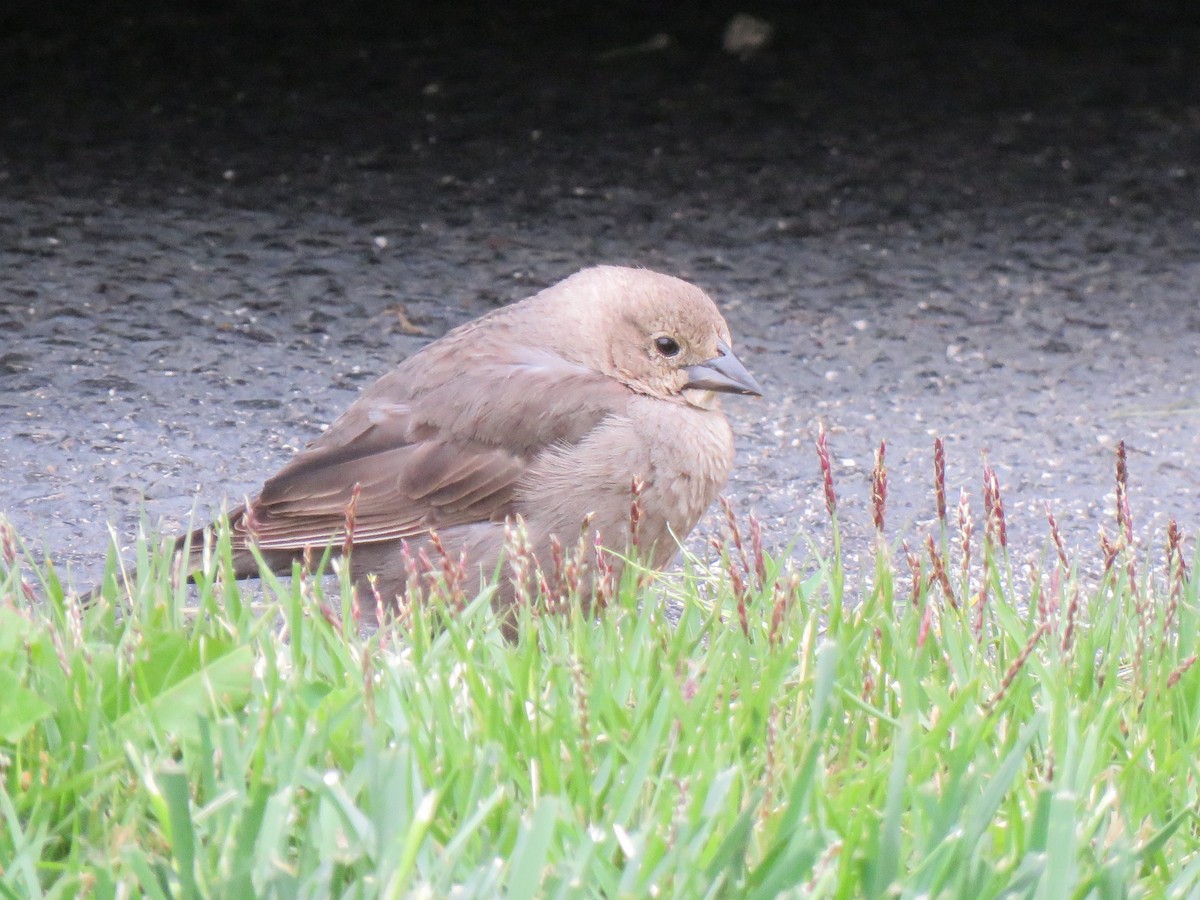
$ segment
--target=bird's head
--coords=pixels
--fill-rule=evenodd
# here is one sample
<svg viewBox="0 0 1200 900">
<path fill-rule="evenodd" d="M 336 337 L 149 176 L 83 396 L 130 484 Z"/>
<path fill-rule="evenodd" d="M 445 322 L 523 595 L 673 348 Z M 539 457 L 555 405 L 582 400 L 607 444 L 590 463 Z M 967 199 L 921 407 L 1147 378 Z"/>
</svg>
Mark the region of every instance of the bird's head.
<svg viewBox="0 0 1200 900">
<path fill-rule="evenodd" d="M 761 396 L 761 388 L 732 350 L 729 328 L 713 301 L 698 287 L 680 279 L 642 269 L 604 266 L 583 270 L 560 284 L 563 307 L 582 327 L 574 334 L 577 341 L 572 354 L 581 361 L 621 381 L 636 392 L 666 399 L 677 399 L 699 408 L 713 408 L 717 392 Z"/>
</svg>

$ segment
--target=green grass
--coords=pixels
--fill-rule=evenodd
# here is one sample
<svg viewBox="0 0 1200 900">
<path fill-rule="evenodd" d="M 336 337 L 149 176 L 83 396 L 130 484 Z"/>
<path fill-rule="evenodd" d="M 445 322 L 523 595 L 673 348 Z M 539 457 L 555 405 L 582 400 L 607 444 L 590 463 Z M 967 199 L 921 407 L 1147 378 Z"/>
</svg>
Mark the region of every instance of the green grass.
<svg viewBox="0 0 1200 900">
<path fill-rule="evenodd" d="M 137 576 L 119 593 L 85 610 L 62 588 L 50 562 L 31 563 L 6 525 L 0 572 L 0 897 L 856 897 L 1193 897 L 1200 894 L 1200 665 L 1195 665 L 1200 608 L 1178 535 L 1156 567 L 1119 547 L 1106 573 L 1090 583 L 1057 559 L 1022 589 L 991 522 L 963 577 L 960 534 L 944 526 L 925 555 L 880 549 L 871 573 L 844 573 L 836 553 L 792 570 L 761 552 L 756 529 L 725 542 L 721 572 L 638 578 L 632 569 L 604 610 L 585 616 L 576 600 L 549 614 L 538 601 L 522 607 L 516 641 L 507 641 L 485 598 L 432 597 L 408 610 L 403 622 L 366 636 L 336 623 L 353 619 L 349 586 L 325 597 L 318 579 L 269 580 L 253 607 L 239 584 L 202 578 L 197 607 L 173 575 L 170 557 L 141 548 Z M 678 625 L 663 615 L 667 600 L 682 607 Z"/>
</svg>

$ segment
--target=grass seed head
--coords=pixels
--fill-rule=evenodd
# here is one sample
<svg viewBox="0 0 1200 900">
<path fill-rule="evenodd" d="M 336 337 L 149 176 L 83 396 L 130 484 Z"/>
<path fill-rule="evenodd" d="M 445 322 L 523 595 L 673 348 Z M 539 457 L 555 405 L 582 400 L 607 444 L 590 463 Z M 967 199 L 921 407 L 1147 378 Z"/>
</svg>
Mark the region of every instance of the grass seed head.
<svg viewBox="0 0 1200 900">
<path fill-rule="evenodd" d="M 933 538 L 930 534 L 927 538 L 927 551 L 930 558 L 932 570 L 932 579 L 938 583 L 946 600 L 953 609 L 957 610 L 959 606 L 957 598 L 946 571 L 944 560 L 935 543 Z"/>
<path fill-rule="evenodd" d="M 783 622 L 787 609 L 787 593 L 778 579 L 773 586 L 772 603 L 772 613 L 768 639 L 769 643 L 773 646 L 777 644 L 781 638 Z"/>
<path fill-rule="evenodd" d="M 241 517 L 239 523 L 246 533 L 248 542 L 253 542 L 256 538 L 260 529 L 260 524 L 257 518 L 255 507 L 251 504 L 247 502 L 245 506 Z"/>
<path fill-rule="evenodd" d="M 401 540 L 401 558 L 405 574 L 405 602 L 410 610 L 424 606 L 425 596 L 425 587 L 419 562 L 417 556 L 413 553 L 411 544 L 406 540 Z"/>
<path fill-rule="evenodd" d="M 1167 576 L 1169 580 L 1169 591 L 1166 609 L 1163 617 L 1162 642 L 1164 648 L 1174 633 L 1174 624 L 1181 598 L 1188 574 L 1186 563 L 1183 556 L 1181 533 L 1175 520 L 1171 519 L 1168 525 L 1167 538 Z"/>
<path fill-rule="evenodd" d="M 978 642 L 982 642 L 986 609 L 990 598 L 990 580 L 985 573 L 980 580 L 980 587 L 975 600 L 974 610 L 975 614 L 972 626 L 973 635 Z"/>
<path fill-rule="evenodd" d="M 456 556 L 449 552 L 436 530 L 430 529 L 428 539 L 440 563 L 435 569 L 440 573 L 440 589 L 445 595 L 445 600 L 451 609 L 462 610 L 466 606 L 468 599 L 464 588 L 467 576 L 467 567 L 466 554 L 462 551 Z M 431 562 L 430 579 L 435 579 L 434 567 Z"/>
<path fill-rule="evenodd" d="M 1132 547 L 1133 541 L 1132 521 L 1128 493 L 1128 466 L 1126 446 L 1123 440 L 1118 443 L 1116 451 L 1116 512 L 1119 535 L 1124 537 L 1127 546 Z"/>
<path fill-rule="evenodd" d="M 1037 644 L 1045 633 L 1048 627 L 1046 622 L 1042 622 L 1032 634 L 1018 655 L 1007 669 L 1000 685 L 996 691 L 986 703 L 985 708 L 988 713 L 994 712 L 997 707 L 1009 690 Z"/>
<path fill-rule="evenodd" d="M 766 556 L 763 545 L 762 526 L 755 513 L 751 511 L 749 518 L 750 546 L 751 559 L 753 563 L 757 589 L 761 591 L 766 588 L 767 578 Z"/>
<path fill-rule="evenodd" d="M 939 437 L 934 440 L 934 459 L 935 493 L 938 518 L 944 528 L 947 521 L 947 512 L 945 474 L 945 451 L 943 439 Z"/>
<path fill-rule="evenodd" d="M 985 539 L 1002 550 L 1007 550 L 1007 534 L 1005 513 L 998 478 L 994 469 L 985 458 L 983 477 L 984 504 L 985 508 Z"/>
<path fill-rule="evenodd" d="M 0 557 L 7 568 L 15 567 L 17 560 L 17 541 L 14 527 L 6 520 L 0 520 Z"/>
<path fill-rule="evenodd" d="M 600 531 L 594 532 L 593 547 L 597 572 L 594 595 L 595 610 L 600 611 L 605 609 L 616 596 L 617 582 L 617 573 L 616 566 L 608 552 L 604 547 Z"/>
<path fill-rule="evenodd" d="M 504 555 L 508 562 L 509 574 L 509 581 L 512 587 L 514 603 L 518 606 L 530 605 L 532 600 L 531 589 L 531 580 L 537 568 L 523 519 L 520 515 L 507 518 L 505 526 L 505 545 Z"/>
<path fill-rule="evenodd" d="M 376 621 L 380 626 L 380 649 L 384 651 L 387 647 L 387 629 L 382 627 L 385 620 L 387 609 L 384 599 L 378 587 L 378 579 L 374 572 L 367 575 L 367 585 L 375 606 Z M 397 613 L 402 612 L 397 604 Z"/>
<path fill-rule="evenodd" d="M 1103 575 L 1107 576 L 1111 571 L 1120 550 L 1119 542 L 1115 542 L 1110 540 L 1105 529 L 1101 525 L 1099 537 L 1102 555 L 1104 561 L 1103 570 Z"/>
<path fill-rule="evenodd" d="M 356 525 L 356 509 L 361 490 L 361 484 L 357 482 L 353 486 L 351 497 L 344 510 L 344 533 L 342 551 L 342 555 L 348 559 L 351 555 Z"/>
<path fill-rule="evenodd" d="M 1048 500 L 1045 504 L 1045 510 L 1052 537 L 1057 553 L 1059 561 L 1064 573 L 1069 573 L 1071 568 L 1059 527 L 1053 512 L 1050 502 Z"/>
<path fill-rule="evenodd" d="M 1167 532 L 1167 546 L 1168 566 L 1173 555 L 1181 578 L 1186 579 L 1188 572 L 1183 549 L 1183 536 L 1176 520 L 1172 518 L 1168 523 Z"/>
<path fill-rule="evenodd" d="M 919 608 L 922 584 L 922 566 L 919 558 L 910 548 L 906 540 L 902 545 L 904 553 L 910 569 L 911 587 L 910 600 L 914 609 Z M 928 539 L 932 542 L 932 536 Z"/>
<path fill-rule="evenodd" d="M 882 533 L 884 529 L 887 497 L 886 441 L 881 441 L 875 456 L 875 461 L 871 478 L 871 494 L 874 526 L 877 532 Z"/>
<path fill-rule="evenodd" d="M 972 538 L 974 527 L 970 509 L 969 495 L 965 487 L 960 490 L 960 496 L 957 511 L 960 549 L 961 553 L 961 568 L 962 580 L 966 582 L 969 571 L 972 549 Z"/>
<path fill-rule="evenodd" d="M 646 484 L 640 476 L 634 475 L 631 481 L 631 497 L 629 517 L 629 542 L 635 558 L 639 547 L 639 527 L 643 516 L 642 493 Z"/>
<path fill-rule="evenodd" d="M 564 548 L 556 533 L 550 536 L 551 566 L 550 578 L 555 591 L 560 594 L 564 593 L 566 573 L 566 561 Z"/>
<path fill-rule="evenodd" d="M 1171 688 L 1175 686 L 1197 661 L 1198 656 L 1194 654 L 1189 657 L 1169 674 L 1166 684 L 1167 688 Z"/>
<path fill-rule="evenodd" d="M 773 645 L 782 640 L 784 624 L 788 613 L 796 601 L 801 595 L 801 579 L 799 573 L 789 569 L 785 587 L 783 579 L 777 577 L 772 586 L 772 602 L 773 606 L 769 637 L 769 642 Z"/>
<path fill-rule="evenodd" d="M 743 572 L 748 574 L 751 570 L 751 566 L 735 511 L 732 502 L 727 496 L 722 495 L 719 499 L 720 504 L 725 516 L 728 532 L 729 542 L 737 553 L 737 557 L 741 564 Z"/>
<path fill-rule="evenodd" d="M 827 513 L 831 518 L 836 516 L 837 505 L 831 461 L 827 443 L 827 433 L 823 422 L 819 427 L 816 444 L 819 463 L 821 469 Z"/>
</svg>

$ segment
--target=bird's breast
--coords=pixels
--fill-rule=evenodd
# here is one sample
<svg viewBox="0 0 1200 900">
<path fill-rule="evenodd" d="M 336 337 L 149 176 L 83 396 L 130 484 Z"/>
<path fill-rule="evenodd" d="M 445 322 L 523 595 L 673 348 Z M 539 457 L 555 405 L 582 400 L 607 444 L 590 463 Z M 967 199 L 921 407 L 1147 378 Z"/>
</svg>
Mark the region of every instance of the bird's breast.
<svg viewBox="0 0 1200 900">
<path fill-rule="evenodd" d="M 653 408 L 637 411 L 634 418 L 641 423 L 638 429 L 649 435 L 646 444 L 648 463 L 642 476 L 646 483 L 646 502 L 656 501 L 668 525 L 680 538 L 689 532 L 724 487 L 732 467 L 734 452 L 732 431 L 721 410 L 662 403 L 656 403 Z"/>
<path fill-rule="evenodd" d="M 640 534 L 661 549 L 655 553 L 655 563 L 664 564 L 674 550 L 674 536 L 683 539 L 725 485 L 733 460 L 732 432 L 720 410 L 705 410 L 648 397 L 633 398 L 621 413 L 609 416 L 579 442 L 546 450 L 534 461 L 518 492 L 517 509 L 540 534 L 556 533 L 572 540 L 586 514 L 611 546 L 623 544 L 628 534 L 632 481 L 636 475 L 643 483 Z"/>
</svg>

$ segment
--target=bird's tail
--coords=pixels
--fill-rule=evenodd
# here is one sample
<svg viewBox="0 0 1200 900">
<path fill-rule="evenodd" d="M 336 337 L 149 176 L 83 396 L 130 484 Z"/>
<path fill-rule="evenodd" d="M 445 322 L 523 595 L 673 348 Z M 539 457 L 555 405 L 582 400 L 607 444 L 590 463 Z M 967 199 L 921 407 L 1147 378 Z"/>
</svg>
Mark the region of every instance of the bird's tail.
<svg viewBox="0 0 1200 900">
<path fill-rule="evenodd" d="M 194 529 L 189 533 L 176 539 L 174 550 L 179 554 L 188 553 L 189 580 L 193 579 L 192 574 L 202 569 L 206 552 L 212 552 L 223 530 L 223 522 L 217 521 Z M 231 511 L 228 516 L 228 532 L 230 537 L 234 577 L 238 579 L 257 577 L 259 573 L 259 566 L 248 546 L 245 529 L 239 527 L 245 517 L 246 507 L 242 505 Z"/>
<path fill-rule="evenodd" d="M 220 520 L 196 528 L 176 538 L 173 545 L 173 555 L 186 556 L 185 568 L 189 582 L 205 567 L 205 556 L 212 552 L 223 529 Z M 231 540 L 233 577 L 239 579 L 258 577 L 261 567 L 247 544 L 245 530 L 237 527 L 245 516 L 246 507 L 242 505 L 231 511 L 228 517 L 228 532 Z M 126 576 L 116 569 L 107 573 L 102 581 L 80 597 L 80 602 L 86 609 L 107 593 L 120 594 L 122 581 L 135 582 L 137 575 L 136 570 L 130 570 Z M 264 554 L 263 560 L 273 572 L 290 572 L 291 555 L 277 552 Z"/>
</svg>

